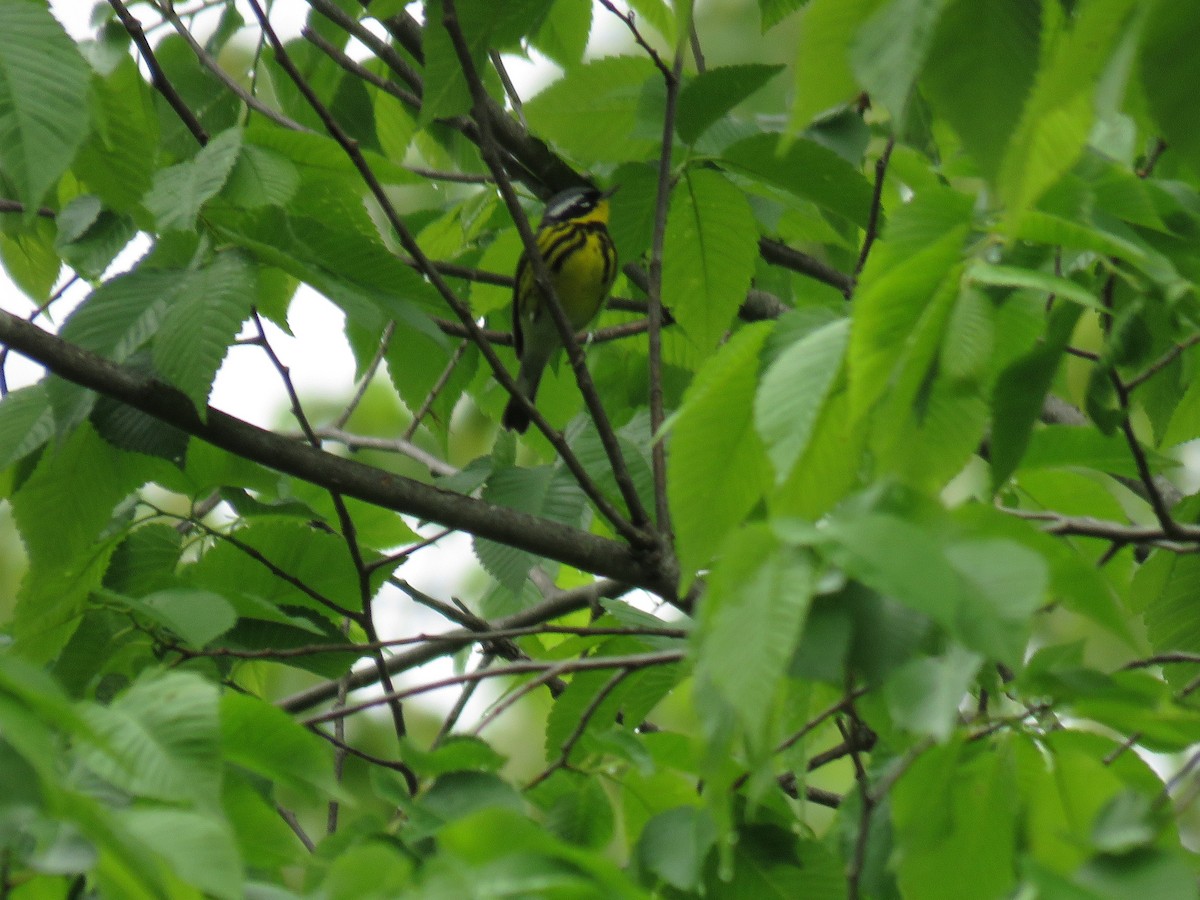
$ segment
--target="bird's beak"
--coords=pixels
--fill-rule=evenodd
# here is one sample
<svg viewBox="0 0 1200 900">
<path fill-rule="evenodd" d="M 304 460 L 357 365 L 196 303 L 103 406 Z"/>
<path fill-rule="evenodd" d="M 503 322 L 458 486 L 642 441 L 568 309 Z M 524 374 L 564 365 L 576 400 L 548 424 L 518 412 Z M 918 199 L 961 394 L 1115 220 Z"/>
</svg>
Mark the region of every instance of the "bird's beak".
<svg viewBox="0 0 1200 900">
<path fill-rule="evenodd" d="M 607 199 L 611 197 L 616 193 L 620 186 L 621 185 L 615 185 L 604 191 L 600 195 L 602 199 Z"/>
</svg>

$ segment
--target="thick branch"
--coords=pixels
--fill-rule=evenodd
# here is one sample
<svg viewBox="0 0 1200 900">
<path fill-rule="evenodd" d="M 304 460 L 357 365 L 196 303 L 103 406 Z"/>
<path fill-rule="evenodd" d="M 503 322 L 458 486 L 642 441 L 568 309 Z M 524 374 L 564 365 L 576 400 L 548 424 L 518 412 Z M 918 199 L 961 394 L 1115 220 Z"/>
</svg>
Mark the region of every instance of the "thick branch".
<svg viewBox="0 0 1200 900">
<path fill-rule="evenodd" d="M 46 332 L 9 313 L 0 311 L 0 341 L 64 378 L 110 397 L 230 452 L 327 489 L 336 490 L 366 502 L 488 538 L 592 572 L 662 593 L 671 592 L 657 572 L 647 568 L 622 544 L 523 513 L 493 505 L 326 453 L 247 423 L 209 407 L 202 420 L 184 394 L 163 383 L 141 376 Z"/>
</svg>

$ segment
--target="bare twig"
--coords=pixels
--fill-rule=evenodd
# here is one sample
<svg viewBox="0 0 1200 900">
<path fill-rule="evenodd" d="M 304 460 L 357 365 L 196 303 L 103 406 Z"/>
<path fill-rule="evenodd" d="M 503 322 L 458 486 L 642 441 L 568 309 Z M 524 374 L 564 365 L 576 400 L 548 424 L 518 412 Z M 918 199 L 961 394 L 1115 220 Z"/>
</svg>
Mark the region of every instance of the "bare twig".
<svg viewBox="0 0 1200 900">
<path fill-rule="evenodd" d="M 547 301 L 546 305 L 558 330 L 581 392 L 613 471 L 613 476 L 629 511 L 630 523 L 619 517 L 611 521 L 624 538 L 644 550 L 656 549 L 657 540 L 642 529 L 650 522 L 628 470 L 618 441 L 587 369 L 585 358 L 555 291 L 547 266 L 538 248 L 534 235 L 506 172 L 500 162 L 492 136 L 492 121 L 488 113 L 489 102 L 460 26 L 453 0 L 443 0 L 443 22 L 450 37 L 473 98 L 474 117 L 480 132 L 480 150 L 516 225 L 540 291 Z M 535 405 L 514 385 L 502 382 L 511 396 L 519 398 L 528 411 L 536 413 Z M 582 469 L 571 472 L 591 498 L 591 478 Z M 541 417 L 530 415 L 532 419 L 549 439 L 552 429 L 538 421 Z"/>
<path fill-rule="evenodd" d="M 280 567 L 258 550 L 234 536 L 212 528 L 201 520 L 171 513 L 156 506 L 143 498 L 139 501 L 161 517 L 190 522 L 194 528 L 215 539 L 229 544 L 243 554 L 258 563 L 274 576 L 292 586 L 319 604 L 341 616 L 358 622 L 359 614 L 345 607 L 316 590 L 299 578 Z"/>
<path fill-rule="evenodd" d="M 1140 386 L 1169 365 L 1185 351 L 1200 343 L 1200 334 L 1196 334 L 1184 341 L 1175 345 L 1157 360 L 1151 364 L 1142 372 L 1125 382 L 1126 389 L 1131 392 Z"/>
<path fill-rule="evenodd" d="M 665 420 L 662 372 L 661 333 L 663 325 L 662 278 L 666 222 L 671 186 L 671 160 L 680 78 L 682 73 L 683 51 L 677 47 L 672 70 L 666 80 L 666 95 L 659 157 L 647 296 L 649 301 L 648 330 L 649 399 L 651 433 L 654 438 L 652 449 L 652 470 L 654 483 L 656 524 L 668 545 L 673 543 L 667 488 L 666 456 L 664 438 L 660 433 Z"/>
<path fill-rule="evenodd" d="M 339 415 L 331 423 L 330 428 L 337 430 L 342 430 L 361 402 L 383 359 L 387 352 L 388 347 L 395 330 L 395 321 L 389 321 L 382 332 L 376 352 L 357 383 L 350 401 Z"/>
<path fill-rule="evenodd" d="M 1145 489 L 1147 499 L 1167 539 L 1180 539 L 1183 535 L 1183 529 L 1173 518 L 1168 505 L 1151 470 L 1145 452 L 1136 436 L 1132 424 L 1129 401 L 1129 392 L 1114 368 L 1109 374 L 1122 412 L 1121 429 L 1134 461 L 1141 481 Z"/>
<path fill-rule="evenodd" d="M 529 608 L 491 623 L 493 631 L 539 625 L 591 606 L 598 597 L 616 597 L 628 591 L 629 587 L 614 581 L 604 580 L 582 587 L 560 592 Z M 398 654 L 388 660 L 388 668 L 392 674 L 418 667 L 432 660 L 455 652 L 462 647 L 478 642 L 480 630 L 466 628 L 439 635 L 437 642 L 427 642 L 405 653 Z M 300 712 L 331 700 L 336 695 L 336 682 L 328 682 L 305 690 L 279 701 L 277 705 L 286 711 Z M 352 673 L 350 688 L 354 690 L 373 684 L 375 680 L 370 670 Z"/>
<path fill-rule="evenodd" d="M 600 707 L 608 697 L 630 673 L 630 670 L 622 668 L 613 673 L 580 714 L 579 721 L 565 740 L 555 761 L 533 778 L 526 786 L 525 790 L 531 790 L 560 769 L 569 767 L 570 755 L 586 731 L 588 726 Z"/>
<path fill-rule="evenodd" d="M 175 88 L 160 65 L 138 19 L 132 15 L 122 0 L 109 0 L 110 4 L 137 47 L 150 72 L 153 85 L 164 98 L 199 144 L 203 146 L 209 142 L 209 134 Z"/>
<path fill-rule="evenodd" d="M 164 3 L 159 10 L 166 21 L 170 23 L 177 33 L 188 45 L 196 59 L 229 91 L 240 99 L 247 107 L 273 122 L 289 130 L 300 131 L 309 131 L 306 127 L 264 103 L 246 89 L 224 70 L 206 49 L 196 40 L 191 31 L 174 11 L 170 3 Z"/>
<path fill-rule="evenodd" d="M 419 268 L 466 328 L 500 383 L 511 393 L 517 392 L 515 382 L 482 334 L 469 309 L 453 292 L 425 254 L 400 216 L 360 150 L 357 142 L 350 138 L 325 105 L 306 82 L 267 20 L 266 16 L 257 0 L 251 0 L 251 5 L 276 55 L 277 61 L 292 80 L 330 134 L 346 154 L 364 181 L 408 254 L 418 262 Z M 588 475 L 563 438 L 534 409 L 531 419 L 548 438 L 586 494 L 600 512 L 626 540 L 637 546 L 645 545 L 646 538 L 639 529 L 629 523 L 603 494 Z M 310 0 L 316 7 L 318 0 Z"/>
<path fill-rule="evenodd" d="M 860 253 L 855 268 L 853 277 L 856 281 L 866 264 L 871 249 L 878 235 L 879 218 L 882 204 L 882 194 L 887 168 L 895 143 L 895 137 L 890 135 L 883 151 L 875 164 L 875 180 L 868 220 Z"/>
<path fill-rule="evenodd" d="M 838 289 L 847 299 L 852 295 L 855 283 L 854 278 L 811 256 L 777 241 L 766 238 L 759 238 L 759 253 L 766 262 L 807 275 Z"/>
<path fill-rule="evenodd" d="M 522 101 L 509 75 L 499 52 L 493 49 L 489 51 L 489 58 L 499 77 L 512 108 L 514 114 L 523 129 L 528 127 L 524 115 Z"/>
<path fill-rule="evenodd" d="M 438 746 L 450 735 L 481 681 L 472 681 L 464 686 L 458 698 L 440 728 L 432 743 L 434 749 Z M 495 655 L 489 652 L 483 654 L 476 668 L 477 672 L 489 669 L 494 661 Z"/>
<path fill-rule="evenodd" d="M 366 82 L 398 99 L 403 103 L 414 109 L 419 109 L 421 101 L 419 95 L 376 73 L 354 60 L 313 29 L 306 27 L 301 31 L 302 37 L 318 48 L 343 69 Z M 363 39 L 363 35 L 372 37 L 379 45 L 371 47 L 377 54 L 382 53 L 381 59 L 390 60 L 404 66 L 407 72 L 407 67 L 389 46 L 381 42 L 356 22 L 352 27 L 346 26 L 356 38 Z"/>
<path fill-rule="evenodd" d="M 357 537 L 357 531 L 342 493 L 331 488 L 328 492 L 338 519 L 342 536 L 357 576 L 362 613 L 353 618 L 363 629 L 370 643 L 375 644 L 378 640 L 372 609 L 373 594 L 370 578 Z M 255 309 L 252 316 L 257 330 L 259 342 L 278 374 L 289 398 L 294 415 L 313 449 L 320 449 L 320 442 L 306 416 L 288 369 L 271 346 L 259 314 Z M 385 693 L 393 693 L 393 686 L 381 651 L 375 650 L 370 652 Z M 388 702 L 397 738 L 402 740 L 407 731 L 402 707 L 398 700 Z M 411 793 L 416 793 L 418 783 L 415 774 L 407 770 L 406 775 Z M 336 826 L 336 807 L 330 807 L 330 824 Z M 346 684 L 344 680 L 338 696 L 344 699 Z M 264 16 L 262 22 L 264 29 L 268 27 Z"/>
<path fill-rule="evenodd" d="M 674 77 L 672 69 L 667 66 L 661 57 L 647 41 L 635 24 L 635 17 L 633 12 L 623 13 L 609 0 L 600 0 L 601 4 L 618 19 L 623 22 L 631 33 L 635 41 L 647 54 L 669 83 Z"/>
<path fill-rule="evenodd" d="M 0 213 L 24 213 L 27 208 L 26 204 L 10 199 L 0 199 Z M 56 218 L 57 214 L 54 210 L 46 207 L 38 207 L 34 214 L 39 217 L 50 219 Z"/>
<path fill-rule="evenodd" d="M 674 585 L 665 584 L 661 573 L 619 542 L 546 520 L 344 459 L 242 421 L 209 406 L 199 413 L 191 401 L 178 390 L 59 338 L 10 313 L 0 310 L 0 342 L 70 381 L 103 394 L 247 460 L 325 488 L 333 488 L 374 505 L 505 543 L 585 570 L 670 596 Z"/>
<path fill-rule="evenodd" d="M 456 367 L 461 360 L 469 343 L 465 340 L 459 343 L 447 364 L 419 408 L 414 413 L 411 422 L 401 438 L 406 441 L 411 441 L 424 418 L 431 410 L 437 398 L 445 388 Z"/>
<path fill-rule="evenodd" d="M 489 678 L 528 674 L 534 674 L 535 678 L 524 686 L 539 686 L 553 677 L 584 671 L 616 669 L 634 670 L 679 662 L 685 658 L 686 651 L 661 651 L 606 657 L 584 657 L 553 662 L 530 660 L 517 661 L 506 666 L 489 669 L 483 672 L 475 671 L 432 681 L 339 709 L 315 715 L 304 720 L 304 725 L 313 725 L 361 712 L 392 700 L 402 700 L 425 693 Z M 493 714 L 480 723 L 477 729 L 483 727 L 495 717 L 496 709 Z"/>
<path fill-rule="evenodd" d="M 294 812 L 278 804 L 276 806 L 276 811 L 310 853 L 316 852 L 316 845 L 308 835 L 303 828 Z"/>
</svg>

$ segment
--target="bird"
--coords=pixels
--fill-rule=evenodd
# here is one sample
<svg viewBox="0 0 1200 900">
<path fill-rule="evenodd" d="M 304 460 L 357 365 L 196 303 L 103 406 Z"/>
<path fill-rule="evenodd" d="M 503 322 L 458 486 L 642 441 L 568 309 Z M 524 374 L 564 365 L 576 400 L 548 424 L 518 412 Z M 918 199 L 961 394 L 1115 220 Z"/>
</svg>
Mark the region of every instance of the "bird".
<svg viewBox="0 0 1200 900">
<path fill-rule="evenodd" d="M 615 190 L 602 191 L 589 185 L 562 190 L 548 200 L 535 236 L 536 246 L 543 259 L 556 295 L 574 331 L 582 329 L 594 318 L 609 292 L 617 272 L 617 252 L 607 228 L 610 210 L 609 198 Z M 527 253 L 522 253 L 516 269 L 512 309 L 514 346 L 520 363 L 516 383 L 518 391 L 533 403 L 545 367 L 562 342 Z M 521 433 L 528 429 L 530 415 L 517 397 L 511 397 L 501 418 L 503 427 Z"/>
</svg>

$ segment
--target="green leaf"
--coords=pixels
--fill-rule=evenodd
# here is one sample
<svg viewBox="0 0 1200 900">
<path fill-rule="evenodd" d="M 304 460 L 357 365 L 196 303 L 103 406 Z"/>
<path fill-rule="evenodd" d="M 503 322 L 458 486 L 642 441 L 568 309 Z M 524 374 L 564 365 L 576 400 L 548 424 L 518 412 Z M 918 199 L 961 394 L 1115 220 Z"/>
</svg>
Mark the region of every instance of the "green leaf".
<svg viewBox="0 0 1200 900">
<path fill-rule="evenodd" d="M 684 143 L 692 143 L 720 118 L 764 85 L 784 68 L 784 66 L 760 64 L 745 64 L 712 68 L 698 75 L 685 85 L 679 96 L 678 104 L 677 130 Z"/>
<path fill-rule="evenodd" d="M 284 206 L 292 199 L 299 187 L 300 177 L 297 167 L 281 153 L 248 143 L 240 147 L 236 160 L 221 191 L 221 197 L 239 208 L 252 209 L 267 205 Z M 381 93 L 382 98 L 390 96 Z M 403 156 L 403 149 L 397 154 Z"/>
<path fill-rule="evenodd" d="M 860 30 L 851 50 L 855 73 L 874 101 L 881 101 L 901 129 L 905 121 L 910 93 L 929 51 L 939 19 L 947 0 L 891 0 L 873 14 Z"/>
<path fill-rule="evenodd" d="M 999 747 L 995 752 L 971 752 L 957 743 L 925 752 L 895 785 L 892 795 L 892 824 L 900 888 L 905 896 L 919 896 L 926 900 L 953 900 L 967 896 L 1007 896 L 1015 881 L 1013 862 L 1017 846 L 1017 817 L 1019 798 L 1025 794 L 1019 790 L 1012 754 Z"/>
<path fill-rule="evenodd" d="M 80 149 L 73 170 L 90 191 L 101 197 L 106 206 L 118 212 L 129 213 L 140 207 L 140 200 L 150 188 L 161 149 L 159 125 L 151 88 L 140 74 L 137 63 L 123 48 L 119 62 L 110 74 L 93 80 L 91 110 L 96 127 Z"/>
<path fill-rule="evenodd" d="M 330 617 L 336 614 L 296 584 L 302 584 L 311 591 L 345 608 L 359 609 L 362 601 L 357 576 L 341 536 L 299 522 L 266 520 L 238 529 L 231 536 L 240 544 L 253 550 L 254 556 L 227 541 L 219 541 L 195 564 L 183 572 L 193 586 L 220 594 L 237 606 L 239 597 L 266 602 L 276 607 L 294 605 L 309 608 Z"/>
<path fill-rule="evenodd" d="M 806 551 L 782 545 L 766 524 L 753 524 L 733 533 L 723 546 L 722 553 L 712 571 L 695 638 L 698 677 L 706 678 L 731 704 L 753 740 L 761 740 L 767 717 L 774 705 L 776 690 L 799 642 L 816 576 Z"/>
<path fill-rule="evenodd" d="M 180 588 L 157 591 L 139 599 L 112 597 L 135 611 L 144 613 L 165 626 L 193 649 L 202 649 L 218 637 L 233 628 L 237 621 L 237 615 L 231 604 L 219 595 L 206 591 L 198 591 Z"/>
<path fill-rule="evenodd" d="M 755 422 L 774 467 L 777 483 L 782 482 L 805 452 L 813 435 L 817 417 L 841 368 L 849 337 L 849 319 L 838 319 L 805 335 L 780 354 L 764 375 L 755 399 Z"/>
<path fill-rule="evenodd" d="M 716 843 L 718 833 L 716 825 L 706 810 L 691 806 L 681 806 L 661 812 L 648 821 L 642 830 L 634 850 L 634 857 L 640 870 L 656 879 L 683 891 L 694 891 L 699 885 L 706 857 Z"/>
<path fill-rule="evenodd" d="M 227 692 L 221 696 L 219 710 L 221 755 L 225 760 L 297 793 L 311 802 L 318 802 L 333 797 L 346 799 L 346 794 L 331 770 L 327 745 L 277 707 L 247 694 Z"/>
<path fill-rule="evenodd" d="M 179 878 L 211 896 L 233 900 L 244 897 L 242 862 L 233 835 L 223 820 L 192 810 L 161 807 L 132 807 L 119 812 L 116 818 L 141 844 L 164 859 Z"/>
<path fill-rule="evenodd" d="M 67 319 L 61 331 L 61 337 L 73 344 L 99 354 L 116 363 L 125 363 L 155 334 L 179 286 L 179 272 L 139 269 L 106 282 L 94 291 Z M 52 377 L 46 385 L 60 434 L 78 424 L 90 410 L 96 396 L 80 386 Z"/>
<path fill-rule="evenodd" d="M 1048 566 L 1042 556 L 1026 546 L 1007 539 L 986 538 L 957 541 L 946 545 L 945 555 L 969 589 L 964 595 L 955 630 L 968 645 L 1011 667 L 1020 665 L 1029 637 L 1029 622 L 1032 615 L 1047 600 Z"/>
<path fill-rule="evenodd" d="M 592 4 L 586 0 L 561 0 L 554 4 L 536 32 L 531 38 L 532 45 L 564 69 L 573 67 L 579 63 L 585 52 L 592 23 Z M 659 0 L 643 0 L 643 3 L 633 3 L 633 7 L 653 5 Z"/>
<path fill-rule="evenodd" d="M 153 342 L 153 355 L 155 367 L 162 377 L 182 390 L 192 401 L 202 417 L 205 413 L 209 392 L 218 369 L 254 302 L 255 274 L 247 259 L 237 251 L 217 254 L 211 265 L 181 274 L 178 287 Z"/>
<path fill-rule="evenodd" d="M 1069 300 L 1100 311 L 1105 308 L 1096 296 L 1074 281 L 1051 273 L 1004 265 L 998 265 L 975 260 L 966 269 L 966 279 L 971 283 L 995 287 L 1024 288 L 1043 293 L 1047 296 Z"/>
<path fill-rule="evenodd" d="M 34 571 L 71 570 L 91 554 L 101 533 L 112 519 L 115 507 L 127 494 L 150 479 L 154 471 L 146 458 L 120 452 L 99 438 L 86 424 L 52 450 L 43 454 L 32 474 L 12 498 L 13 511 Z"/>
<path fill-rule="evenodd" d="M 1093 824 L 1092 835 L 1093 845 L 1103 853 L 1122 854 L 1151 845 L 1157 839 L 1162 827 L 1161 815 L 1157 815 L 1151 799 L 1130 789 L 1113 797 L 1101 811 Z"/>
<path fill-rule="evenodd" d="M 586 503 L 585 497 L 575 480 L 566 470 L 548 466 L 533 468 L 507 468 L 496 471 L 488 480 L 481 497 L 485 501 L 539 516 L 570 527 L 579 527 Z M 485 569 L 505 587 L 517 593 L 531 570 L 538 562 L 538 557 L 528 552 L 476 536 L 473 543 L 475 554 Z"/>
<path fill-rule="evenodd" d="M 616 56 L 594 60 L 572 69 L 526 104 L 525 111 L 531 130 L 583 165 L 605 162 L 620 162 L 647 157 L 654 153 L 661 138 L 661 127 L 650 118 L 642 125 L 643 111 L 660 110 L 664 88 L 662 79 L 650 61 L 643 57 Z M 582 114 L 580 97 L 587 97 L 587 112 Z"/>
<path fill-rule="evenodd" d="M 196 218 L 204 204 L 218 193 L 226 183 L 242 150 L 242 133 L 240 129 L 229 129 L 214 137 L 192 160 L 164 169 L 155 175 L 153 185 L 143 201 L 146 208 L 155 218 L 160 231 L 165 232 L 176 230 L 189 231 L 195 228 Z"/>
<path fill-rule="evenodd" d="M 769 464 L 762 444 L 753 426 L 752 407 L 757 380 L 760 349 L 771 329 L 767 323 L 744 327 L 701 369 L 687 391 L 670 434 L 668 497 L 678 540 L 678 548 L 685 589 L 695 571 L 708 563 L 727 535 L 758 502 L 769 481 Z"/>
<path fill-rule="evenodd" d="M 996 179 L 1000 196 L 1007 206 L 1010 217 L 1019 218 L 1045 191 L 1073 167 L 1084 147 L 1095 116 L 1094 95 L 1096 83 L 1109 59 L 1110 49 L 1125 32 L 1137 0 L 1099 0 L 1079 6 L 1070 28 L 1060 28 L 1051 35 L 1042 53 L 1042 65 L 1020 120 L 1013 131 Z"/>
<path fill-rule="evenodd" d="M 810 0 L 803 13 L 795 49 L 795 98 L 791 109 L 790 131 L 796 135 L 805 129 L 816 115 L 854 100 L 860 89 L 851 67 L 850 46 L 860 26 L 878 4 L 877 0 Z"/>
<path fill-rule="evenodd" d="M 218 801 L 221 765 L 218 726 L 218 688 L 193 672 L 146 673 L 107 706 L 85 706 L 81 712 L 98 736 L 96 746 L 86 754 L 86 765 L 99 777 L 134 794 L 169 801 L 188 801 L 207 806 Z"/>
<path fill-rule="evenodd" d="M 884 694 L 893 722 L 905 730 L 943 742 L 949 738 L 958 722 L 960 707 L 983 661 L 982 657 L 953 644 L 945 655 L 938 657 L 922 657 L 911 660 L 889 675 L 884 687 Z"/>
<path fill-rule="evenodd" d="M 807 0 L 759 0 L 761 26 L 763 33 L 769 30 L 807 2 Z"/>
<path fill-rule="evenodd" d="M 941 15 L 921 81 L 930 104 L 953 128 L 985 177 L 994 178 L 999 169 L 1008 140 L 1018 122 L 1038 66 L 1041 18 L 1039 0 L 1027 0 L 981 5 L 968 0 L 953 0 Z"/>
<path fill-rule="evenodd" d="M 65 261 L 78 273 L 91 278 L 99 278 L 117 255 L 134 237 L 137 229 L 132 219 L 102 208 L 100 199 L 96 195 L 85 194 L 75 198 L 63 209 L 56 220 L 58 231 L 55 241 L 55 248 Z"/>
<path fill-rule="evenodd" d="M 562 840 L 581 846 L 600 850 L 606 846 L 612 838 L 614 830 L 614 819 L 612 805 L 601 782 L 587 774 L 561 769 L 526 794 L 543 810 L 545 825 L 550 832 Z"/>
<path fill-rule="evenodd" d="M 1200 81 L 1200 60 L 1192 50 L 1200 38 L 1200 10 L 1187 0 L 1164 0 L 1151 6 L 1145 22 L 1139 57 L 1140 76 L 1148 107 L 1169 146 L 1189 162 L 1193 172 L 1200 171 L 1200 130 L 1190 112 L 1195 99 L 1188 87 Z"/>
<path fill-rule="evenodd" d="M 45 5 L 14 0 L 0 0 L 0 76 L 0 168 L 16 189 L 18 198 L 26 204 L 28 217 L 67 168 L 87 132 L 88 69 L 73 42 Z"/>
<path fill-rule="evenodd" d="M 695 353 L 701 358 L 709 354 L 727 330 L 748 289 L 757 257 L 757 229 L 752 212 L 743 193 L 718 173 L 703 169 L 690 169 L 673 189 L 663 249 L 663 302 L 669 307 Z"/>
<path fill-rule="evenodd" d="M 898 364 L 902 362 L 922 333 L 917 325 L 940 292 L 939 285 L 954 276 L 968 228 L 960 224 L 905 260 L 889 267 L 881 261 L 883 256 L 873 257 L 865 269 L 856 293 L 848 356 L 851 411 L 856 418 L 864 415 L 888 390 Z M 912 370 L 909 377 L 923 377 L 924 372 Z"/>
<path fill-rule="evenodd" d="M 1082 308 L 1072 304 L 1057 304 L 1052 312 L 1045 341 L 1006 368 L 997 379 L 993 393 L 993 426 L 990 458 L 993 488 L 999 488 L 1017 468 L 1027 448 L 1032 430 L 1057 371 L 1062 355 Z"/>
<path fill-rule="evenodd" d="M 857 169 L 831 150 L 813 141 L 802 139 L 783 141 L 775 134 L 763 133 L 742 140 L 725 149 L 722 156 L 725 161 L 741 171 L 782 188 L 827 210 L 842 216 L 859 227 L 867 227 L 872 194 L 871 185 Z"/>
<path fill-rule="evenodd" d="M 911 609 L 925 614 L 953 631 L 966 601 L 963 575 L 947 560 L 941 541 L 933 533 L 917 524 L 890 514 L 869 512 L 835 516 L 820 534 L 828 541 L 829 558 L 847 573 L 882 594 L 893 598 Z"/>
<path fill-rule="evenodd" d="M 1094 857 L 1075 875 L 1075 881 L 1093 892 L 1091 896 L 1098 896 L 1106 900 L 1129 897 L 1153 897 L 1165 900 L 1191 900 L 1196 893 L 1193 875 L 1186 859 L 1178 854 L 1158 849 L 1149 849 L 1117 857 L 1105 855 Z"/>
<path fill-rule="evenodd" d="M 45 219 L 37 218 L 18 234 L 10 235 L 0 233 L 0 265 L 14 284 L 31 299 L 41 302 L 48 301 L 62 269 L 62 261 L 55 250 L 53 226 Z"/>
<path fill-rule="evenodd" d="M 0 400 L 0 470 L 5 469 L 42 446 L 55 434 L 53 411 L 49 404 L 44 382 L 12 391 Z"/>
</svg>

